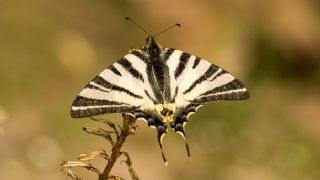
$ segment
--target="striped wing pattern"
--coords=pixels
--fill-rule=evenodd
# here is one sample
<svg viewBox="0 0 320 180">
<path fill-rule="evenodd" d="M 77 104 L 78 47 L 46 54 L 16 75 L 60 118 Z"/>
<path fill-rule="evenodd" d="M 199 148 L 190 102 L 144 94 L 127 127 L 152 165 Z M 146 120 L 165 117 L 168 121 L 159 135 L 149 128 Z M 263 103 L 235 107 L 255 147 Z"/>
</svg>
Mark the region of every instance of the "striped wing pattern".
<svg viewBox="0 0 320 180">
<path fill-rule="evenodd" d="M 133 51 L 106 69 L 92 80 L 79 94 L 73 102 L 71 114 L 75 118 L 88 117 L 108 113 L 112 113 L 131 112 L 139 108 L 146 109 L 153 109 L 156 102 L 162 102 L 155 97 L 154 91 L 148 80 L 148 74 L 146 73 L 147 65 L 145 58 L 137 51 Z M 165 51 L 170 52 L 167 58 L 166 63 L 169 68 L 170 88 L 171 103 L 175 103 L 178 108 L 183 108 L 191 104 L 202 104 L 213 101 L 222 100 L 233 100 L 246 99 L 249 95 L 242 82 L 241 82 L 232 75 L 223 69 L 200 58 L 182 51 L 166 47 Z"/>
<path fill-rule="evenodd" d="M 186 140 L 185 132 L 184 128 L 190 115 L 196 112 L 196 109 L 202 105 L 209 102 L 221 100 L 240 100 L 249 98 L 249 94 L 242 82 L 235 78 L 235 77 L 225 70 L 200 58 L 185 52 L 179 50 L 175 50 L 167 47 L 166 52 L 172 52 L 170 57 L 166 59 L 166 63 L 169 68 L 170 86 L 172 101 L 176 105 L 178 114 L 176 116 L 174 120 L 170 125 L 174 132 L 179 133 L 184 138 L 188 155 L 190 158 L 190 153 L 189 146 Z M 164 131 L 160 131 L 160 137 L 167 132 Z M 166 160 L 163 153 L 162 151 L 163 160 Z M 162 143 L 160 138 L 160 148 Z"/>
<path fill-rule="evenodd" d="M 87 117 L 109 113 L 114 113 L 131 112 L 144 105 L 150 106 L 152 109 L 153 102 L 149 100 L 151 98 L 145 98 L 147 89 L 150 92 L 150 86 L 147 82 L 146 67 L 146 63 L 140 58 L 134 52 L 127 55 L 106 69 L 98 75 L 91 81 L 85 87 L 79 94 L 74 101 L 72 105 L 71 114 L 72 117 L 77 118 Z"/>
<path fill-rule="evenodd" d="M 175 79 L 175 81 L 171 81 L 171 94 L 178 94 L 172 91 L 177 90 L 181 93 L 181 97 L 175 96 L 175 104 L 179 107 L 184 107 L 190 103 L 197 104 L 204 104 L 212 101 L 225 100 L 234 100 L 247 99 L 249 96 L 247 89 L 244 86 L 242 82 L 237 79 L 227 71 L 207 61 L 195 56 L 179 50 L 174 50 L 171 56 L 167 59 L 167 64 L 170 69 L 170 79 Z"/>
</svg>

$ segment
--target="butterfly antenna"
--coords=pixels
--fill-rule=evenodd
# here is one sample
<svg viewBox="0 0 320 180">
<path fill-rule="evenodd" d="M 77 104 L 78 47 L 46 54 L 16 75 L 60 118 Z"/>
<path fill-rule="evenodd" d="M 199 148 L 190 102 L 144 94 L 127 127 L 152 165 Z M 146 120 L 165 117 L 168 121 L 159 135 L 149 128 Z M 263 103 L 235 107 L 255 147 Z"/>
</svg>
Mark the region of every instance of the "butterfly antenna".
<svg viewBox="0 0 320 180">
<path fill-rule="evenodd" d="M 125 20 L 132 22 L 134 24 L 143 31 L 150 36 L 151 36 L 150 33 L 149 33 L 143 28 L 133 20 L 129 17 L 125 17 Z"/>
<path fill-rule="evenodd" d="M 156 37 L 161 34 L 175 27 L 181 27 L 181 24 L 177 23 L 163 30 L 155 35 L 154 37 Z"/>
</svg>

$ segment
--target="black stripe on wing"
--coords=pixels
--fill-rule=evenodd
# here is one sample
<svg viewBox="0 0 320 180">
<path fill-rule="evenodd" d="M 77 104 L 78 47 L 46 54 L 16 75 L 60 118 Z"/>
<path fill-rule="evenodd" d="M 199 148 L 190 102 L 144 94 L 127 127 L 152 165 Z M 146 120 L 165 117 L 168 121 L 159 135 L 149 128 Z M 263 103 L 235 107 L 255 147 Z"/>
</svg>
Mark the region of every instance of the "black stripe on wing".
<svg viewBox="0 0 320 180">
<path fill-rule="evenodd" d="M 221 92 L 232 90 L 243 89 L 244 87 L 244 86 L 239 80 L 235 79 L 234 80 L 228 83 L 221 86 L 217 87 L 202 94 L 199 96 L 206 95 L 215 94 Z"/>
<path fill-rule="evenodd" d="M 176 98 L 178 94 L 179 88 L 180 87 L 176 86 L 175 91 L 171 100 L 171 103 L 175 103 Z"/>
<path fill-rule="evenodd" d="M 81 96 L 77 96 L 72 105 L 74 107 L 94 106 L 109 105 L 128 105 L 129 107 L 129 104 L 115 101 L 104 100 L 88 98 Z"/>
<path fill-rule="evenodd" d="M 125 58 L 121 58 L 117 63 L 121 65 L 124 68 L 135 78 L 142 81 L 143 83 L 144 81 L 144 79 L 142 74 L 132 66 L 131 62 L 130 62 Z"/>
<path fill-rule="evenodd" d="M 132 54 L 136 56 L 137 58 L 141 60 L 147 64 L 148 63 L 148 59 L 140 52 L 136 50 L 134 50 L 129 53 Z"/>
<path fill-rule="evenodd" d="M 90 84 L 89 84 L 84 88 L 93 89 L 99 90 L 105 92 L 110 92 L 108 89 L 108 91 L 101 88 L 97 86 Z"/>
<path fill-rule="evenodd" d="M 168 48 L 165 53 L 163 59 L 165 61 L 167 61 L 170 57 L 174 51 L 176 49 L 170 48 Z"/>
<path fill-rule="evenodd" d="M 228 72 L 222 69 L 221 70 L 221 71 L 214 76 L 214 77 L 208 80 L 213 81 L 215 80 L 222 75 L 228 73 Z"/>
<path fill-rule="evenodd" d="M 122 113 L 131 112 L 137 109 L 139 107 L 132 107 L 122 106 L 120 107 L 108 107 L 88 109 L 80 110 L 72 110 L 71 113 L 71 117 L 74 118 L 84 118 L 89 117 L 106 114 L 107 113 Z"/>
<path fill-rule="evenodd" d="M 196 57 L 196 59 L 194 61 L 193 67 L 191 68 L 195 69 L 199 64 L 201 60 L 201 58 L 200 57 Z"/>
<path fill-rule="evenodd" d="M 219 68 L 216 66 L 212 64 L 210 66 L 205 73 L 201 76 L 195 81 L 194 81 L 190 87 L 183 92 L 183 94 L 185 94 L 191 92 L 197 85 L 206 80 L 214 74 Z"/>
<path fill-rule="evenodd" d="M 234 79 L 234 80 L 228 83 L 221 86 L 215 88 L 204 93 L 199 96 L 201 98 L 197 98 L 192 102 L 197 103 L 203 103 L 212 101 L 223 100 L 239 100 L 248 99 L 249 97 L 249 93 L 245 87 L 243 83 L 236 79 Z"/>
<path fill-rule="evenodd" d="M 97 76 L 93 79 L 93 82 L 102 86 L 108 89 L 110 89 L 110 91 L 118 91 L 123 92 L 133 97 L 137 98 L 142 99 L 143 97 L 134 93 L 127 89 L 111 83 L 106 80 L 100 76 L 99 75 Z"/>
<path fill-rule="evenodd" d="M 191 55 L 187 53 L 183 52 L 180 57 L 180 60 L 178 65 L 176 69 L 175 70 L 174 74 L 176 79 L 181 75 L 186 66 L 186 65 L 188 62 Z"/>
<path fill-rule="evenodd" d="M 131 112 L 138 108 L 139 107 L 132 106 L 128 104 L 114 101 L 92 99 L 80 96 L 77 96 L 72 105 L 71 113 L 71 117 L 76 118 L 81 118 L 93 116 L 100 115 L 107 113 L 116 113 Z M 101 107 L 101 106 L 105 106 L 106 107 Z"/>
<path fill-rule="evenodd" d="M 109 69 L 115 74 L 119 76 L 123 76 L 122 75 L 112 64 L 108 69 Z"/>
<path fill-rule="evenodd" d="M 146 91 L 144 91 L 146 95 L 154 104 L 158 104 L 159 102 L 151 97 L 149 93 L 145 90 Z"/>
</svg>

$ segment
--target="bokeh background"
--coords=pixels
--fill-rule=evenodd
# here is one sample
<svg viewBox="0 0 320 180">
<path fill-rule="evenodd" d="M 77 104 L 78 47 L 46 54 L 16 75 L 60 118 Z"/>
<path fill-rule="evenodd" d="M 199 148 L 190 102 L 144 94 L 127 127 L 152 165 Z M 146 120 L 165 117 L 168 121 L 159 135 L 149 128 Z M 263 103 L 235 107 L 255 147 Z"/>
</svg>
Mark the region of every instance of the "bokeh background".
<svg viewBox="0 0 320 180">
<path fill-rule="evenodd" d="M 186 128 L 192 155 L 192 162 L 187 157 L 182 137 L 170 132 L 164 140 L 164 150 L 169 161 L 168 168 L 163 164 L 154 129 L 148 128 L 143 122 L 139 122 L 136 135 L 129 137 L 123 149 L 131 154 L 134 167 L 141 179 L 168 180 L 178 179 L 257 180 L 320 180 L 320 4 L 318 0 L 216 0 L 212 1 L 198 0 L 157 1 L 149 0 L 35 0 L 31 1 L 7 0 L 0 0 L 0 170 L 0 179 L 22 180 L 59 179 L 65 180 L 70 179 L 60 172 L 60 162 L 64 160 L 75 160 L 79 153 L 88 152 L 103 148 L 110 151 L 110 146 L 103 140 L 98 137 L 86 134 L 80 129 L 84 126 L 98 127 L 103 126 L 86 119 L 72 119 L 69 114 L 70 106 L 75 96 L 93 77 L 122 56 L 131 48 L 143 46 L 146 35 L 132 24 L 125 21 L 124 16 L 130 16 L 151 33 L 155 33 L 177 22 L 181 23 L 182 27 L 163 34 L 157 39 L 165 46 L 183 50 L 207 59 L 231 72 L 245 82 L 251 93 L 251 98 L 247 101 L 213 103 L 203 107 L 191 118 Z M 113 173 L 130 179 L 125 164 L 117 163 Z M 77 170 L 84 179 L 97 179 L 94 174 L 85 170 Z M 117 123 L 121 123 L 119 114 L 106 116 Z M 105 163 L 101 160 L 96 160 L 95 165 L 101 168 Z"/>
</svg>

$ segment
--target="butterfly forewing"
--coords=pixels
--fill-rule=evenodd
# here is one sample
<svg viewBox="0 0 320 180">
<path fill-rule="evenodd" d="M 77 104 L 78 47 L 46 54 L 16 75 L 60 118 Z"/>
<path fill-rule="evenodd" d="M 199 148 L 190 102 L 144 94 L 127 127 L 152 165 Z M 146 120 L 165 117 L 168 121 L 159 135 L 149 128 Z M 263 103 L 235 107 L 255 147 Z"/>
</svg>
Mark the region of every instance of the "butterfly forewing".
<svg viewBox="0 0 320 180">
<path fill-rule="evenodd" d="M 143 59 L 137 56 L 139 52 L 137 51 L 129 54 L 122 58 L 102 72 L 86 85 L 86 86 L 79 94 L 73 102 L 71 112 L 72 117 L 88 117 L 108 113 L 116 113 L 131 112 L 142 106 L 153 106 L 152 102 L 145 97 L 146 95 L 145 91 L 150 89 L 150 85 L 146 82 L 147 76 L 145 72 L 146 70 L 146 64 Z"/>
</svg>

